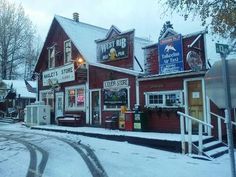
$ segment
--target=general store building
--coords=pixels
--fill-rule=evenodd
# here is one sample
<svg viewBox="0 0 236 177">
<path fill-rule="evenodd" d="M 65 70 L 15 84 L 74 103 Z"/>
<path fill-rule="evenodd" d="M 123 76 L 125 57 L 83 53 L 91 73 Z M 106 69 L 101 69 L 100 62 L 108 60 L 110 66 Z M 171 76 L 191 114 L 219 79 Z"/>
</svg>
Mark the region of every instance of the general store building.
<svg viewBox="0 0 236 177">
<path fill-rule="evenodd" d="M 35 72 L 42 73 L 38 78 L 38 94 L 39 100 L 43 101 L 51 106 L 51 123 L 55 123 L 55 118 L 65 114 L 76 114 L 81 116 L 84 124 L 102 126 L 104 125 L 104 116 L 111 115 L 115 111 L 120 111 L 121 104 L 125 104 L 128 108 L 132 108 L 136 101 L 137 88 L 136 86 L 137 76 L 143 73 L 142 70 L 143 60 L 144 62 L 142 47 L 146 46 L 151 43 L 148 40 L 135 37 L 135 30 L 123 32 L 113 25 L 109 30 L 84 23 L 79 21 L 78 13 L 74 13 L 74 20 L 55 15 L 53 20 L 35 68 Z M 111 90 L 116 91 L 115 95 L 124 94 L 124 96 L 119 96 L 120 100 L 111 100 L 103 95 Z"/>
</svg>

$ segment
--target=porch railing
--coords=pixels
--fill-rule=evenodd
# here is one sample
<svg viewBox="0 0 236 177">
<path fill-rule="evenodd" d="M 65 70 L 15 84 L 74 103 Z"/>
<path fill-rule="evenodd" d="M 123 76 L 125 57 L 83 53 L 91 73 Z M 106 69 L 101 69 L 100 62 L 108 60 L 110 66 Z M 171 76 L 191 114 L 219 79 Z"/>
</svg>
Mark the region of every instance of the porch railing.
<svg viewBox="0 0 236 177">
<path fill-rule="evenodd" d="M 203 147 L 203 126 L 206 126 L 212 128 L 214 127 L 212 125 L 202 121 L 198 119 L 183 113 L 178 111 L 177 114 L 180 115 L 180 122 L 181 136 L 181 140 L 182 154 L 184 154 L 186 153 L 185 138 L 185 128 L 184 124 L 185 120 L 189 120 L 185 122 L 187 122 L 187 126 L 188 138 L 187 144 L 188 142 L 188 153 L 191 154 L 192 154 L 192 121 L 194 121 L 198 123 L 198 138 L 199 136 L 198 143 L 198 154 L 201 155 L 202 155 Z"/>
<path fill-rule="evenodd" d="M 210 114 L 216 117 L 217 119 L 218 134 L 218 139 L 221 143 L 222 141 L 222 125 L 221 121 L 225 121 L 224 122 L 226 121 L 225 117 L 223 117 L 214 113 L 210 112 Z M 236 126 L 236 122 L 232 121 L 231 120 L 232 125 Z"/>
</svg>

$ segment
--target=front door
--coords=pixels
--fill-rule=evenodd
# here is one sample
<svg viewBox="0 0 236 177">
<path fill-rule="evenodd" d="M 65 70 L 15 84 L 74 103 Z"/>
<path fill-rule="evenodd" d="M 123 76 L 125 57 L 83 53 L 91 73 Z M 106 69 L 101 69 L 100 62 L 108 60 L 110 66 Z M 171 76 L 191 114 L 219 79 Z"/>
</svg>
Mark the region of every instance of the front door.
<svg viewBox="0 0 236 177">
<path fill-rule="evenodd" d="M 64 96 L 63 92 L 60 92 L 56 93 L 56 100 L 55 113 L 56 115 L 55 116 L 56 118 L 60 116 L 63 116 L 64 100 Z"/>
<path fill-rule="evenodd" d="M 203 95 L 202 80 L 195 80 L 193 81 L 187 81 L 187 99 L 188 113 L 189 115 L 198 119 L 204 121 L 204 112 L 203 108 L 204 106 L 203 99 Z M 198 129 L 198 125 L 197 123 L 193 121 L 193 131 L 197 131 Z"/>
<path fill-rule="evenodd" d="M 91 102 L 90 107 L 90 116 L 91 124 L 95 126 L 97 126 L 101 124 L 101 103 L 100 99 L 101 95 L 100 90 L 91 90 L 90 95 L 90 100 L 91 98 L 90 104 Z"/>
</svg>

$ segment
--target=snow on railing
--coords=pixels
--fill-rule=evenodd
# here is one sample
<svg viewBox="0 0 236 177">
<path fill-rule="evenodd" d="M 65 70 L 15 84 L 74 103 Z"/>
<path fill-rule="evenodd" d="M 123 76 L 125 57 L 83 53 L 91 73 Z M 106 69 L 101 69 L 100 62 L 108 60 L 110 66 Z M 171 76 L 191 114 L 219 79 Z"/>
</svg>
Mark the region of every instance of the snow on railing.
<svg viewBox="0 0 236 177">
<path fill-rule="evenodd" d="M 192 154 L 192 121 L 194 121 L 198 123 L 198 132 L 199 138 L 198 145 L 199 155 L 202 155 L 203 147 L 203 126 L 207 126 L 211 128 L 213 128 L 213 126 L 212 125 L 202 121 L 198 119 L 183 113 L 178 111 L 177 114 L 180 115 L 180 124 L 181 134 L 181 138 L 182 154 L 185 154 L 186 150 L 185 145 L 185 131 L 184 120 L 187 119 L 188 119 L 187 129 L 188 135 L 188 153 L 191 154 Z"/>
<path fill-rule="evenodd" d="M 222 141 L 222 127 L 221 124 L 222 126 L 221 121 L 222 119 L 225 123 L 226 120 L 225 117 L 223 117 L 214 113 L 211 112 L 209 113 L 217 118 L 218 133 L 218 139 L 221 143 Z M 236 126 L 236 122 L 232 121 L 231 120 L 232 125 Z"/>
</svg>

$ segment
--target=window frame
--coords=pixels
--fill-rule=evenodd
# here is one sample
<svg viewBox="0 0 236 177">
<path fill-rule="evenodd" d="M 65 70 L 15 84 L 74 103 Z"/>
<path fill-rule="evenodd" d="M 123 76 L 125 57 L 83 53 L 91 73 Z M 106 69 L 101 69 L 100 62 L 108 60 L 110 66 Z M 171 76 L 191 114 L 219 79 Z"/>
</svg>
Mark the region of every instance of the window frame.
<svg viewBox="0 0 236 177">
<path fill-rule="evenodd" d="M 49 47 L 48 50 L 48 69 L 55 68 L 55 64 L 56 54 L 56 49 L 54 44 L 53 46 Z M 53 54 L 54 52 L 53 57 L 51 56 L 53 51 Z"/>
<path fill-rule="evenodd" d="M 86 91 L 85 87 L 86 89 L 85 85 L 75 85 L 77 86 L 73 86 L 65 87 L 65 111 L 85 111 L 86 103 Z M 81 87 L 84 91 L 84 105 L 80 107 L 79 108 L 76 103 L 76 106 L 70 107 L 68 106 L 68 102 L 69 96 L 68 91 L 74 89 L 75 91 L 75 98 L 79 97 L 78 96 L 78 89 L 81 89 Z"/>
<path fill-rule="evenodd" d="M 64 42 L 64 64 L 66 64 L 72 61 L 72 43 L 70 39 L 66 40 Z M 69 43 L 70 45 L 70 51 L 68 52 L 66 52 L 66 44 Z M 69 53 L 69 56 L 67 60 L 67 57 L 67 53 Z"/>
<path fill-rule="evenodd" d="M 127 102 L 128 100 L 127 107 L 128 111 L 130 108 L 130 86 L 126 87 L 120 87 L 115 89 L 127 89 Z M 121 110 L 121 106 L 123 105 L 118 106 L 117 104 L 114 108 L 107 108 L 107 105 L 104 105 L 104 101 L 103 103 L 103 110 L 106 111 L 120 111 Z"/>
<path fill-rule="evenodd" d="M 169 108 L 177 108 L 182 107 L 184 106 L 183 101 L 183 90 L 171 90 L 167 91 L 162 91 L 146 92 L 144 93 L 145 97 L 145 105 L 143 106 L 152 108 L 154 107 Z M 166 95 L 171 95 L 169 94 L 173 94 L 178 95 L 179 93 L 179 99 L 180 103 L 177 105 L 167 105 L 167 100 Z M 159 104 L 150 104 L 150 96 L 152 95 L 162 95 L 163 103 Z"/>
<path fill-rule="evenodd" d="M 43 98 L 44 100 L 43 94 L 46 94 L 45 100 L 46 99 L 45 105 L 49 105 L 50 106 L 50 110 L 53 111 L 54 111 L 55 103 L 54 102 L 54 98 L 55 100 L 54 94 L 52 90 L 48 89 L 49 90 L 40 90 L 39 93 L 39 99 L 40 101 L 44 101 Z M 49 99 L 51 99 L 51 101 L 52 105 L 49 104 Z M 50 92 L 51 97 L 47 97 L 47 96 Z"/>
</svg>

